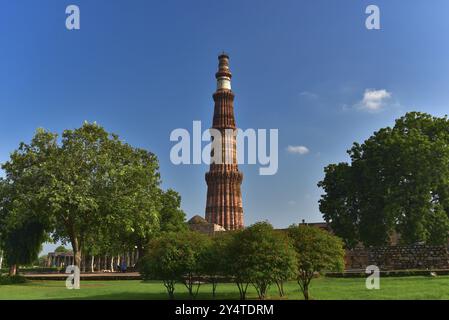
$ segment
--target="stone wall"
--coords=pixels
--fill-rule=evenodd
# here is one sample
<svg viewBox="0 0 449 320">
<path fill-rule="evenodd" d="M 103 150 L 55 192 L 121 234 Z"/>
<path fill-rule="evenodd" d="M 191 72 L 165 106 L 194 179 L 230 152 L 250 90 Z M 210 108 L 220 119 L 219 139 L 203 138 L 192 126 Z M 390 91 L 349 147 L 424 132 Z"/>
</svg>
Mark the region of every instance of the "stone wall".
<svg viewBox="0 0 449 320">
<path fill-rule="evenodd" d="M 346 250 L 345 257 L 345 270 L 361 269 L 365 269 L 369 264 L 368 263 L 368 251 L 364 248 L 357 248 L 350 250 Z"/>
<path fill-rule="evenodd" d="M 346 255 L 346 269 L 364 269 L 368 265 L 376 265 L 382 270 L 428 269 L 449 269 L 449 254 L 446 246 L 412 245 L 410 246 L 385 246 L 365 248 L 360 248 L 352 250 L 347 250 Z"/>
</svg>

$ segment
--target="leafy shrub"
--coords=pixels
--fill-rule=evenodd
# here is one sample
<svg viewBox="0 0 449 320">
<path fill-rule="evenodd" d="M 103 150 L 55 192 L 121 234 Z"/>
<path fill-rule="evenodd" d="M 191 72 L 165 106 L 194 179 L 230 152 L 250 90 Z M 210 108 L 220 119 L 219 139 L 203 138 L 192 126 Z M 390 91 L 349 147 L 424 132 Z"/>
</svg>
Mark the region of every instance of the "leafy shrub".
<svg viewBox="0 0 449 320">
<path fill-rule="evenodd" d="M 170 299 L 174 299 L 175 284 L 179 282 L 184 284 L 188 290 L 191 298 L 195 298 L 198 292 L 201 282 L 197 281 L 201 274 L 201 267 L 200 263 L 203 252 L 207 248 L 207 244 L 210 239 L 205 235 L 191 231 L 185 231 L 181 232 L 172 232 L 164 233 L 159 237 L 152 240 L 149 245 L 147 254 L 143 257 L 139 266 L 139 270 L 142 276 L 146 280 L 162 280 L 167 290 Z"/>
<path fill-rule="evenodd" d="M 318 273 L 323 273 L 332 271 L 337 272 L 343 271 L 344 267 L 344 258 L 345 252 L 343 248 L 343 243 L 341 239 L 332 235 L 328 232 L 314 226 L 302 225 L 291 225 L 288 230 L 288 234 L 292 241 L 297 253 L 298 259 L 298 270 L 297 281 L 303 293 L 305 300 L 309 300 L 309 285 L 314 276 Z"/>
<path fill-rule="evenodd" d="M 258 222 L 243 230 L 233 234 L 233 240 L 230 244 L 228 251 L 228 258 L 227 268 L 238 288 L 242 300 L 246 299 L 246 293 L 249 283 L 254 286 L 260 299 L 265 299 L 269 288 L 272 284 L 276 284 L 280 295 L 284 296 L 283 283 L 292 278 L 297 274 L 297 259 L 294 247 L 293 247 L 289 238 L 285 234 L 275 231 L 271 225 L 267 222 Z"/>
<path fill-rule="evenodd" d="M 0 276 L 0 285 L 9 285 L 26 283 L 28 280 L 24 277 L 20 275 L 9 276 L 9 275 L 7 276 Z"/>
</svg>

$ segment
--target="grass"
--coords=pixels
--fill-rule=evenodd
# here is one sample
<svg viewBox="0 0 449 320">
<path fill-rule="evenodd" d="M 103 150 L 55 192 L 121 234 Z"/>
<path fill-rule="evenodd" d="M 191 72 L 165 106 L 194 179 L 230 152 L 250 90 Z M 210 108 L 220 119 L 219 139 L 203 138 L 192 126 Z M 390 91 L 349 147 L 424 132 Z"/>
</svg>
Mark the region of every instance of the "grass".
<svg viewBox="0 0 449 320">
<path fill-rule="evenodd" d="M 395 277 L 381 279 L 381 288 L 377 290 L 366 290 L 364 278 L 320 278 L 312 280 L 311 294 L 314 299 L 345 299 L 365 300 L 372 299 L 449 299 L 449 276 L 441 276 L 436 278 L 424 277 Z M 163 284 L 159 282 L 143 282 L 135 280 L 116 280 L 112 281 L 81 281 L 81 290 L 66 290 L 64 281 L 34 281 L 23 284 L 8 285 L 0 286 L 0 299 L 129 299 L 166 299 L 167 295 Z M 239 299 L 237 287 L 233 284 L 218 284 L 216 299 Z M 302 299 L 298 285 L 294 282 L 285 283 L 286 299 Z M 211 285 L 202 285 L 197 299 L 211 299 Z M 176 299 L 189 299 L 187 292 L 183 285 L 179 284 L 176 288 L 175 295 Z M 272 286 L 269 293 L 269 299 L 279 299 L 276 288 Z M 250 285 L 248 292 L 248 299 L 258 299 L 255 290 Z"/>
</svg>

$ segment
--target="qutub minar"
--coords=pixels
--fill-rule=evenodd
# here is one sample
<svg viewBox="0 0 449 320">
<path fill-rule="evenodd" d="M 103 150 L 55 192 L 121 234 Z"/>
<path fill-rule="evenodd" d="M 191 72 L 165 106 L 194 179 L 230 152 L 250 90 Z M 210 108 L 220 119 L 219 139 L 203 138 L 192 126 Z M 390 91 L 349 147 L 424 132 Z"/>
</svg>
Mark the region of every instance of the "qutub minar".
<svg viewBox="0 0 449 320">
<path fill-rule="evenodd" d="M 219 62 L 218 72 L 215 74 L 217 81 L 217 88 L 213 96 L 215 104 L 212 128 L 220 131 L 222 137 L 221 142 L 221 155 L 222 159 L 221 163 L 215 163 L 211 161 L 209 172 L 206 173 L 205 177 L 207 184 L 207 198 L 205 219 L 210 223 L 217 224 L 228 230 L 242 229 L 244 227 L 241 185 L 243 179 L 243 175 L 238 169 L 236 143 L 236 134 L 225 136 L 225 130 L 231 130 L 235 133 L 237 129 L 235 122 L 233 103 L 235 96 L 231 89 L 231 79 L 232 75 L 229 66 L 229 56 L 224 53 L 218 56 Z"/>
</svg>

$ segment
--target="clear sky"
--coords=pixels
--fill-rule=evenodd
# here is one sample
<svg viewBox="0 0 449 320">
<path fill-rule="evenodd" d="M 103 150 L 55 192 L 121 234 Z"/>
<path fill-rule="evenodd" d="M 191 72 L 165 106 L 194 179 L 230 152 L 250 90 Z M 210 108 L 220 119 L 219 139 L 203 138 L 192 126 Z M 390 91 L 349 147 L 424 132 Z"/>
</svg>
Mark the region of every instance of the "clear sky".
<svg viewBox="0 0 449 320">
<path fill-rule="evenodd" d="M 0 0 L 0 162 L 4 162 L 21 141 L 29 141 L 38 126 L 57 132 L 80 126 L 84 120 L 96 121 L 131 144 L 151 150 L 158 155 L 164 188 L 174 188 L 182 195 L 182 206 L 188 217 L 204 213 L 206 194 L 205 174 L 207 165 L 174 166 L 170 161 L 170 132 L 176 128 L 192 129 L 192 120 L 201 120 L 206 128 L 211 126 L 217 54 L 223 50 L 230 54 L 237 125 L 242 128 L 279 128 L 279 170 L 275 176 L 258 176 L 258 166 L 244 166 L 243 198 L 246 224 L 268 219 L 276 228 L 302 221 L 322 221 L 317 202 L 322 191 L 315 186 L 323 176 L 323 169 L 327 164 L 348 160 L 346 152 L 354 141 L 363 141 L 379 128 L 393 124 L 393 120 L 411 109 L 444 116 L 449 107 L 449 0 L 417 1 L 347 0 L 343 1 L 180 0 L 176 1 L 118 0 L 45 0 L 12 1 Z M 70 4 L 78 5 L 81 12 L 81 30 L 69 31 L 65 28 L 65 7 Z M 380 7 L 381 30 L 367 30 L 365 9 L 371 3 Z"/>
</svg>

